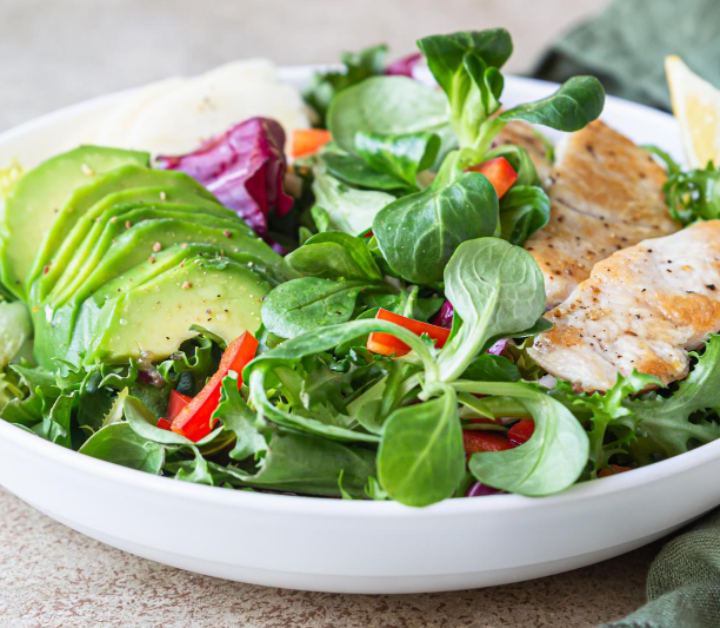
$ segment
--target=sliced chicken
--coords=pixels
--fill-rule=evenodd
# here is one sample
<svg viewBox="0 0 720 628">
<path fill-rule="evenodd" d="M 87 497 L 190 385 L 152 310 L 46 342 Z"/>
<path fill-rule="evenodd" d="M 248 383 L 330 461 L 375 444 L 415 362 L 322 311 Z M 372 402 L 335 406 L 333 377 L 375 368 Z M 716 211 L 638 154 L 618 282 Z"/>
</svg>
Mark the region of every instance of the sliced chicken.
<svg viewBox="0 0 720 628">
<path fill-rule="evenodd" d="M 528 239 L 524 246 L 535 259 L 544 275 L 548 306 L 553 307 L 564 301 L 577 285 L 589 276 L 594 264 L 616 251 L 645 239 L 669 234 L 678 230 L 681 226 L 671 219 L 662 192 L 665 173 L 648 152 L 600 121 L 595 121 L 560 144 L 557 151 L 557 160 L 552 169 L 550 190 L 551 216 L 548 225 Z"/>
<path fill-rule="evenodd" d="M 566 301 L 545 315 L 555 328 L 538 336 L 529 351 L 532 358 L 552 375 L 572 382 L 576 389 L 587 391 L 605 391 L 614 385 L 618 374 L 628 375 L 635 369 L 640 372 L 655 375 L 665 384 L 684 378 L 689 368 L 688 351 L 700 347 L 709 334 L 720 330 L 720 219 L 694 225 L 670 236 L 644 241 L 614 254 L 594 267 L 590 277 L 578 285 Z"/>
<path fill-rule="evenodd" d="M 550 175 L 551 167 L 548 157 L 548 148 L 539 135 L 532 126 L 521 121 L 510 121 L 495 138 L 496 145 L 503 145 L 510 144 L 518 146 L 526 150 L 536 169 L 543 187 L 547 188 L 550 181 Z"/>
</svg>

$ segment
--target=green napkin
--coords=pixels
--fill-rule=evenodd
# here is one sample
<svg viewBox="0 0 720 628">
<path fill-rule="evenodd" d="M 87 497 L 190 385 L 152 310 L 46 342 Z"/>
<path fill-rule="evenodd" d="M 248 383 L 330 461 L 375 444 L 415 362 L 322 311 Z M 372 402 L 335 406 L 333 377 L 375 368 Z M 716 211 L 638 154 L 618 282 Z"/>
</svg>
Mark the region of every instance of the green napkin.
<svg viewBox="0 0 720 628">
<path fill-rule="evenodd" d="M 606 624 L 601 628 L 718 628 L 720 624 L 720 510 L 716 510 L 686 532 L 668 543 L 652 563 L 648 576 L 647 589 L 648 604 L 622 620 Z"/>
<path fill-rule="evenodd" d="M 665 109 L 670 109 L 670 100 L 664 73 L 664 59 L 666 55 L 677 54 L 696 72 L 715 85 L 720 86 L 720 0 L 614 0 L 602 15 L 566 33 L 554 44 L 533 73 L 536 77 L 559 82 L 578 74 L 594 74 L 603 82 L 608 93 Z"/>
</svg>

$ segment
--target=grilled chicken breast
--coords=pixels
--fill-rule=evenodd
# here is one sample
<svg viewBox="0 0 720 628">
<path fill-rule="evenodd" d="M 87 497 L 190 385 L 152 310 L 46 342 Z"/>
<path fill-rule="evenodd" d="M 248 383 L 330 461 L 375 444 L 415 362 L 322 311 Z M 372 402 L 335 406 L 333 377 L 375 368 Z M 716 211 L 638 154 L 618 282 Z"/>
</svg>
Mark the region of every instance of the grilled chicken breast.
<svg viewBox="0 0 720 628">
<path fill-rule="evenodd" d="M 547 188 L 550 181 L 551 166 L 548 157 L 548 148 L 531 125 L 521 121 L 510 121 L 495 138 L 495 144 L 500 145 L 512 144 L 520 147 L 526 150 L 535 167 L 543 187 Z"/>
<path fill-rule="evenodd" d="M 594 265 L 616 251 L 648 238 L 660 237 L 676 231 L 681 227 L 670 218 L 662 190 L 666 173 L 646 151 L 600 121 L 595 121 L 582 130 L 573 134 L 558 146 L 556 162 L 552 168 L 549 195 L 551 202 L 551 215 L 548 225 L 528 239 L 524 246 L 535 259 L 544 275 L 548 307 L 553 307 L 564 301 L 577 285 L 588 277 Z"/>
<path fill-rule="evenodd" d="M 538 336 L 529 351 L 532 358 L 552 375 L 572 382 L 577 389 L 587 391 L 605 391 L 615 383 L 618 373 L 629 375 L 633 369 L 657 376 L 665 385 L 687 376 L 689 364 L 688 351 L 699 347 L 710 333 L 720 331 L 720 219 L 693 225 L 670 236 L 644 241 L 616 253 L 595 266 L 589 278 L 578 285 L 566 301 L 545 315 L 555 327 Z"/>
</svg>

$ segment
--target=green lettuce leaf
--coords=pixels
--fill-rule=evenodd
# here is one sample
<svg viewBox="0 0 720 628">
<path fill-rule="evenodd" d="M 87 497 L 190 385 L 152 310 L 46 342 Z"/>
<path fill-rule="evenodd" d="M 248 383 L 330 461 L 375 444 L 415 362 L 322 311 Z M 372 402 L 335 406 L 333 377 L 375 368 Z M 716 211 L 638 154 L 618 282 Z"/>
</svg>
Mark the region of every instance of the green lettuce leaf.
<svg viewBox="0 0 720 628">
<path fill-rule="evenodd" d="M 647 462 L 658 456 L 670 457 L 685 452 L 689 449 L 712 441 L 720 437 L 720 425 L 717 421 L 717 412 L 720 407 L 720 334 L 709 337 L 703 354 L 693 353 L 689 354 L 697 360 L 689 375 L 669 397 L 654 395 L 649 398 L 628 401 L 625 405 L 634 417 L 638 439 L 632 444 L 632 450 L 642 461 Z"/>
<path fill-rule="evenodd" d="M 343 90 L 359 83 L 371 76 L 384 74 L 388 49 L 386 45 L 377 45 L 362 50 L 358 53 L 345 52 L 340 56 L 345 69 L 322 72 L 316 72 L 310 79 L 303 90 L 302 94 L 305 101 L 317 114 L 316 126 L 325 128 L 325 120 L 329 106 L 336 95 Z"/>
</svg>

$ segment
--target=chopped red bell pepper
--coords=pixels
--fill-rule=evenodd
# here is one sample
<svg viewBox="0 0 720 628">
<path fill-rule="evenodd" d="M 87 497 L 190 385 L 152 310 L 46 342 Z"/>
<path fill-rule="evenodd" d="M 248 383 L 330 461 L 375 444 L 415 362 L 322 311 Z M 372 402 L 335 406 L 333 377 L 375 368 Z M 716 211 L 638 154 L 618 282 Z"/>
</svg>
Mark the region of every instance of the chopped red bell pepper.
<svg viewBox="0 0 720 628">
<path fill-rule="evenodd" d="M 313 154 L 317 152 L 326 144 L 331 141 L 332 137 L 329 131 L 322 129 L 294 129 L 292 137 L 292 157 L 297 158 Z"/>
<path fill-rule="evenodd" d="M 630 467 L 623 466 L 615 464 L 610 464 L 608 468 L 604 468 L 599 471 L 598 477 L 607 477 L 631 470 Z"/>
<path fill-rule="evenodd" d="M 509 441 L 514 448 L 527 442 L 534 433 L 535 425 L 533 420 L 527 419 L 526 420 L 522 420 L 514 424 L 509 430 L 507 436 Z"/>
<path fill-rule="evenodd" d="M 184 436 L 193 442 L 197 442 L 209 434 L 214 426 L 214 420 L 211 424 L 212 416 L 220 403 L 222 382 L 231 370 L 238 374 L 238 388 L 242 383 L 242 372 L 244 368 L 255 356 L 258 346 L 258 342 L 250 332 L 246 332 L 228 346 L 222 356 L 218 370 L 208 381 L 198 394 L 182 409 L 172 422 L 172 431 Z"/>
<path fill-rule="evenodd" d="M 171 390 L 167 414 L 167 418 L 171 421 L 173 421 L 183 408 L 191 402 L 193 398 L 190 396 L 182 394 L 175 390 Z"/>
<path fill-rule="evenodd" d="M 377 319 L 391 322 L 399 325 L 419 336 L 426 334 L 435 341 L 435 347 L 442 348 L 450 335 L 450 330 L 399 315 L 381 308 L 376 315 Z M 406 344 L 391 334 L 384 332 L 371 332 L 366 345 L 369 351 L 382 355 L 400 357 L 410 352 L 410 347 Z"/>
<path fill-rule="evenodd" d="M 160 417 L 156 425 L 157 428 L 167 430 L 171 430 L 172 423 L 168 419 L 161 417 Z"/>
<path fill-rule="evenodd" d="M 463 430 L 463 441 L 465 452 L 469 455 L 480 452 L 501 451 L 513 448 L 507 438 L 497 433 L 471 430 Z"/>
<path fill-rule="evenodd" d="M 171 429 L 172 422 L 179 413 L 192 399 L 192 397 L 183 394 L 173 389 L 170 394 L 167 414 L 168 418 L 159 418 L 157 425 L 158 428 L 167 430 Z"/>
<path fill-rule="evenodd" d="M 486 176 L 495 189 L 499 199 L 510 189 L 517 179 L 518 175 L 508 161 L 503 157 L 498 157 L 468 168 L 467 171 L 478 172 Z"/>
</svg>

